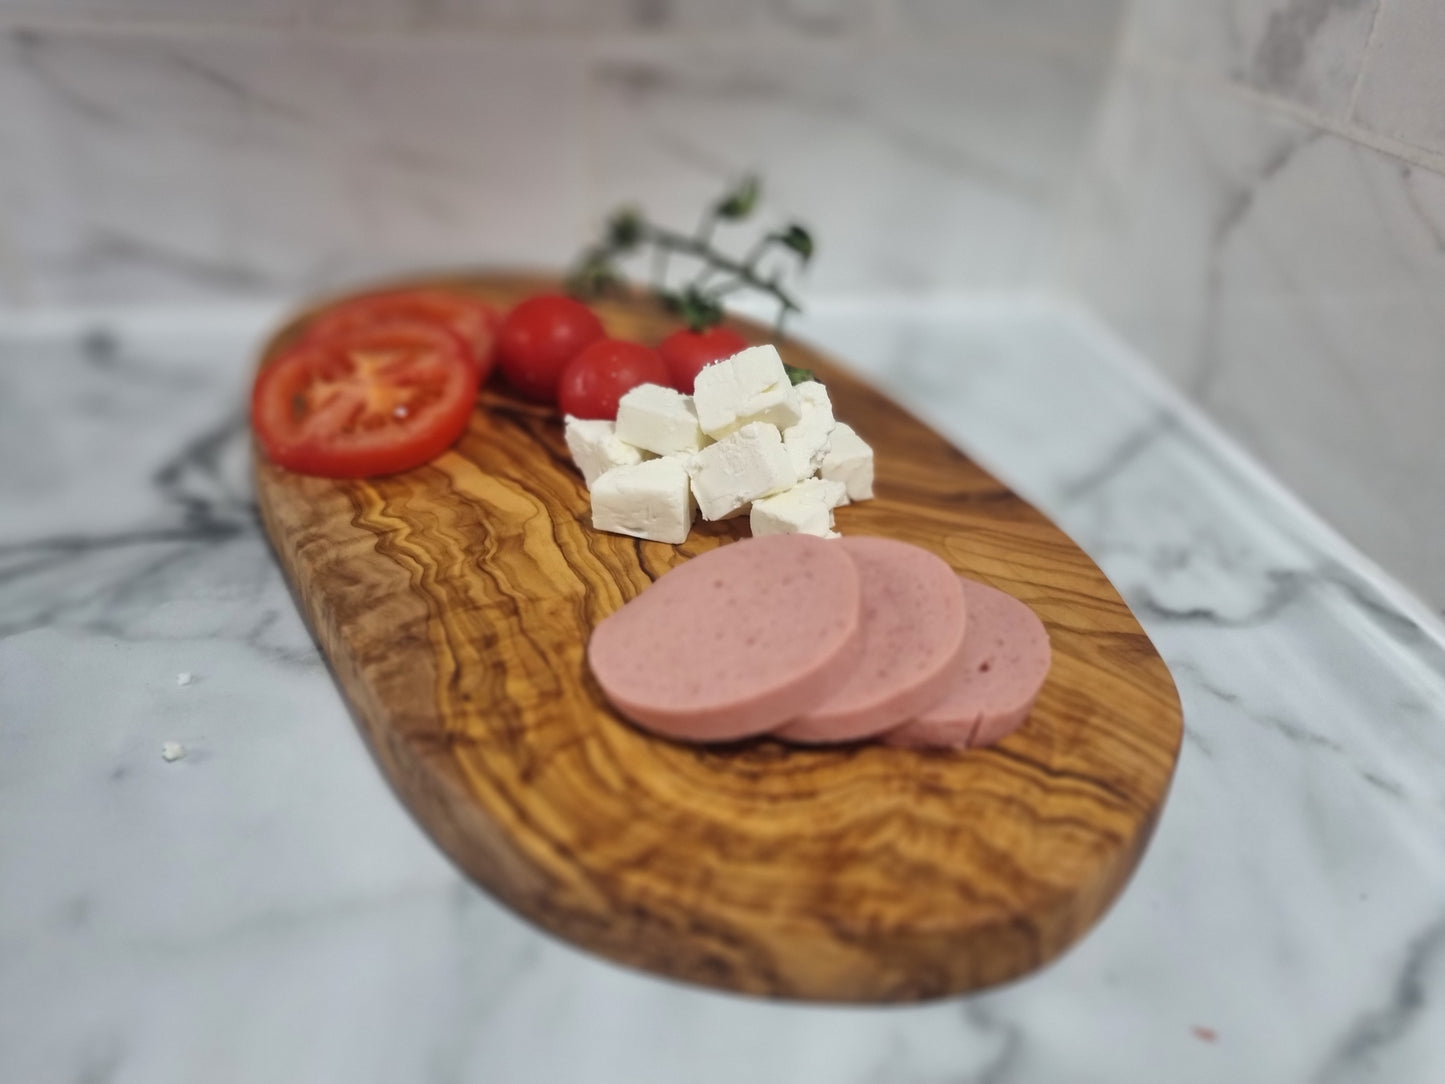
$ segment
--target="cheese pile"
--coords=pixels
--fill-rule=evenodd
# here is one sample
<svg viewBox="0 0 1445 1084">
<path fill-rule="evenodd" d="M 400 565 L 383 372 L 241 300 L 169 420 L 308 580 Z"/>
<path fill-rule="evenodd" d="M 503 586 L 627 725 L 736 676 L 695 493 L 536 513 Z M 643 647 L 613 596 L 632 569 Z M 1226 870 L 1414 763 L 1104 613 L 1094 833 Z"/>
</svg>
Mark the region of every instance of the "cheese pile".
<svg viewBox="0 0 1445 1084">
<path fill-rule="evenodd" d="M 804 533 L 835 538 L 833 509 L 850 501 L 872 498 L 873 452 L 849 426 L 835 421 L 826 387 L 811 380 L 793 387 L 774 346 L 752 347 L 700 370 L 692 397 L 659 385 L 640 385 L 621 397 L 616 422 L 566 417 L 566 443 L 590 491 L 594 528 L 674 544 L 685 541 L 696 513 L 712 521 L 749 513 L 752 534 Z"/>
</svg>

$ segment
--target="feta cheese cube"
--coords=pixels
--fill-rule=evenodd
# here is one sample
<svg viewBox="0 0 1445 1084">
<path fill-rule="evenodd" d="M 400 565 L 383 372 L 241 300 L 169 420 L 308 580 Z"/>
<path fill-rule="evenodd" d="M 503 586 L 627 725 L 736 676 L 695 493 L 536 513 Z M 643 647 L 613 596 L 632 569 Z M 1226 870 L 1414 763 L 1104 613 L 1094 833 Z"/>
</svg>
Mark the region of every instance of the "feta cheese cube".
<svg viewBox="0 0 1445 1084">
<path fill-rule="evenodd" d="M 782 430 L 782 437 L 793 464 L 796 478 L 800 480 L 809 478 L 818 471 L 828 450 L 830 435 L 836 425 L 827 388 L 823 384 L 810 380 L 797 385 L 794 389 L 799 401 L 801 417 L 797 423 Z"/>
<path fill-rule="evenodd" d="M 707 439 L 700 428 L 692 398 L 671 388 L 653 384 L 644 384 L 633 388 L 621 397 L 617 413 L 616 436 L 626 443 L 663 456 L 699 451 Z"/>
<path fill-rule="evenodd" d="M 754 501 L 751 507 L 750 524 L 753 535 L 796 533 L 810 534 L 826 538 L 835 537 L 833 509 L 847 501 L 846 486 L 841 482 L 809 477 L 778 494 Z"/>
<path fill-rule="evenodd" d="M 853 500 L 870 499 L 873 495 L 874 458 L 872 449 L 848 424 L 838 422 L 830 435 L 830 445 L 820 467 L 821 477 L 828 480 L 840 481 L 845 484 L 848 497 Z"/>
<path fill-rule="evenodd" d="M 599 476 L 591 491 L 593 528 L 650 540 L 678 544 L 686 541 L 695 513 L 695 506 L 691 495 L 687 468 L 680 457 L 660 457 L 634 465 L 616 467 Z"/>
<path fill-rule="evenodd" d="M 696 376 L 693 399 L 701 428 L 706 435 L 718 440 L 752 422 L 769 422 L 781 429 L 798 423 L 801 417 L 798 397 L 788 378 L 777 350 L 771 344 L 746 349 L 731 357 L 704 367 Z"/>
<path fill-rule="evenodd" d="M 781 491 L 795 482 L 792 464 L 776 426 L 764 422 L 751 422 L 692 456 L 687 465 L 693 492 L 705 520 L 718 520 L 740 512 L 753 500 Z"/>
<path fill-rule="evenodd" d="M 565 440 L 575 463 L 581 472 L 587 486 L 590 490 L 597 478 L 614 468 L 639 464 L 650 457 L 648 453 L 624 442 L 616 436 L 614 422 L 606 420 L 581 419 L 568 415 L 565 420 Z"/>
</svg>

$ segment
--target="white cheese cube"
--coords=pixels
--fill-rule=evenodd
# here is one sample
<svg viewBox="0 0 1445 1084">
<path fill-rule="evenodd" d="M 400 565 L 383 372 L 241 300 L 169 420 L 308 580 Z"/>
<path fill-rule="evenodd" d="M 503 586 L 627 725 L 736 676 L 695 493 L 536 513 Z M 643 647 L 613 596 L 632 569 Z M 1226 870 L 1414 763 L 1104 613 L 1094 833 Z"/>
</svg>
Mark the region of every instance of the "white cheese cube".
<svg viewBox="0 0 1445 1084">
<path fill-rule="evenodd" d="M 778 494 L 754 501 L 751 507 L 750 524 L 753 535 L 796 533 L 810 534 L 826 538 L 835 537 L 833 508 L 848 501 L 844 483 L 816 478 L 809 478 Z"/>
<path fill-rule="evenodd" d="M 769 422 L 781 429 L 798 423 L 801 414 L 798 397 L 788 378 L 777 350 L 771 344 L 748 348 L 731 357 L 704 367 L 696 377 L 693 397 L 700 425 L 705 434 L 718 440 L 752 422 Z"/>
<path fill-rule="evenodd" d="M 633 388 L 621 397 L 617 414 L 616 435 L 621 441 L 660 455 L 697 452 L 707 440 L 700 428 L 692 399 L 671 388 L 653 384 L 644 384 Z"/>
<path fill-rule="evenodd" d="M 616 467 L 599 476 L 591 492 L 593 528 L 650 540 L 679 544 L 686 540 L 694 517 L 695 506 L 691 495 L 688 472 L 683 460 L 677 457 L 661 457 L 634 465 Z"/>
<path fill-rule="evenodd" d="M 614 468 L 639 464 L 650 457 L 649 453 L 625 443 L 616 436 L 614 422 L 606 420 L 581 419 L 568 415 L 565 420 L 565 440 L 574 461 L 582 474 L 589 491 L 598 477 Z"/>
<path fill-rule="evenodd" d="M 836 425 L 828 392 L 823 384 L 810 380 L 797 385 L 794 389 L 799 401 L 801 416 L 799 422 L 782 430 L 783 441 L 792 461 L 796 479 L 808 479 L 818 471 L 828 450 L 830 435 Z"/>
<path fill-rule="evenodd" d="M 753 500 L 781 491 L 795 482 L 792 464 L 776 427 L 765 422 L 752 422 L 692 456 L 688 465 L 694 495 L 704 518 L 708 520 L 722 519 L 741 511 Z"/>
<path fill-rule="evenodd" d="M 820 467 L 820 473 L 823 479 L 844 482 L 848 497 L 853 500 L 870 499 L 873 495 L 874 458 L 872 449 L 848 424 L 838 422 L 830 435 L 830 445 Z"/>
</svg>

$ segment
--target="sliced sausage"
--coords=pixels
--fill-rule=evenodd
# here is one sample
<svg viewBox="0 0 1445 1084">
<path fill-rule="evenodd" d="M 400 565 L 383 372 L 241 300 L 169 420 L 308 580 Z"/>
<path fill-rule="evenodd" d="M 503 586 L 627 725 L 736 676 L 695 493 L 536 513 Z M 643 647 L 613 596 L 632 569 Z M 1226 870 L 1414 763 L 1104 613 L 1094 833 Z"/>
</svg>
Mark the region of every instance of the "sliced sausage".
<svg viewBox="0 0 1445 1084">
<path fill-rule="evenodd" d="M 775 733 L 780 739 L 808 743 L 842 742 L 870 737 L 904 723 L 938 700 L 947 688 L 964 641 L 966 606 L 961 580 L 943 560 L 926 550 L 900 541 L 869 537 L 847 537 L 831 542 L 856 563 L 862 584 L 863 650 L 859 663 L 830 697 Z"/>
<path fill-rule="evenodd" d="M 776 535 L 740 541 L 705 553 L 672 570 L 598 625 L 588 645 L 589 665 L 608 700 L 629 720 L 666 736 L 700 742 L 736 739 L 769 731 L 821 702 L 855 668 L 862 645 L 859 571 L 853 560 L 834 542 L 807 535 Z"/>
<path fill-rule="evenodd" d="M 1028 717 L 1051 664 L 1051 649 L 1045 626 L 1026 604 L 995 588 L 967 579 L 962 580 L 970 618 L 962 656 L 954 671 L 952 685 L 939 701 L 899 728 L 881 736 L 886 744 L 921 747 L 969 747 L 991 744 L 1015 730 Z"/>
</svg>

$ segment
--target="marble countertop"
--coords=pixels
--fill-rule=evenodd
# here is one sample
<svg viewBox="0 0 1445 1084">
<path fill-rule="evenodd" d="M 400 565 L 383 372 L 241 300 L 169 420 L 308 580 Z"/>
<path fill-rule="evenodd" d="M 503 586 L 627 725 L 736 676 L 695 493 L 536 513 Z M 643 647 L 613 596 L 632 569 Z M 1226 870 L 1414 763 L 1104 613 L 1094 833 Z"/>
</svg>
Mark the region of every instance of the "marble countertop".
<svg viewBox="0 0 1445 1084">
<path fill-rule="evenodd" d="M 249 491 L 242 405 L 251 351 L 276 312 L 256 309 L 12 317 L 0 331 L 0 1081 L 108 1084 L 244 1081 L 896 1084 L 978 1081 L 1435 1081 L 1445 1072 L 1445 655 L 1432 623 L 1179 404 L 1085 315 L 1041 301 L 904 308 L 880 304 L 822 307 L 801 330 L 878 381 L 1034 501 L 1091 552 L 1129 600 L 1173 670 L 1185 703 L 1187 736 L 1171 798 L 1136 878 L 1097 929 L 1046 971 L 993 992 L 917 1007 L 866 1010 L 768 1003 L 693 989 L 609 965 L 538 933 L 460 878 L 403 811 L 370 761 L 258 529 Z M 183 759 L 163 759 L 165 742 L 184 745 Z"/>
</svg>

